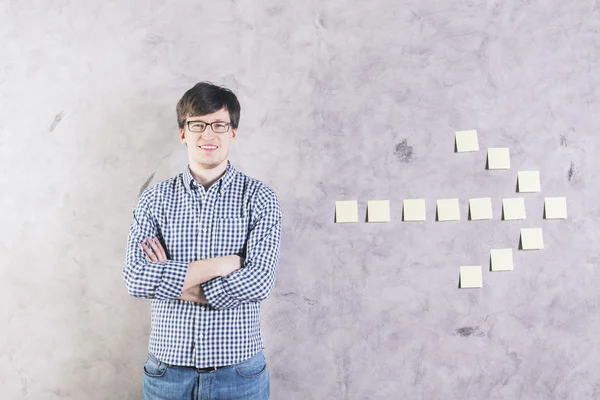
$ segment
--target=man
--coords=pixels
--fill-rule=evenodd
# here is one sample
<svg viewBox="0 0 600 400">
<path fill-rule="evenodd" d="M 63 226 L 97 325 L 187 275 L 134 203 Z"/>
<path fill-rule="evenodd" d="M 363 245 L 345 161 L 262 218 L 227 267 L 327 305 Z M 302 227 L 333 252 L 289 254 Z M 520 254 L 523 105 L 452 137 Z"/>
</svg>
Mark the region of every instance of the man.
<svg viewBox="0 0 600 400">
<path fill-rule="evenodd" d="M 169 399 L 259 400 L 268 399 L 270 394 L 270 377 L 263 351 L 264 346 L 259 317 L 260 305 L 271 293 L 275 279 L 279 256 L 282 217 L 278 197 L 268 186 L 235 170 L 228 160 L 229 148 L 236 138 L 240 115 L 240 105 L 235 95 L 228 89 L 204 82 L 197 84 L 183 95 L 176 108 L 181 142 L 187 146 L 189 164 L 184 172 L 145 189 L 139 199 L 130 228 L 123 276 L 130 295 L 151 300 L 151 327 L 148 354 L 144 367 L 144 400 Z"/>
</svg>

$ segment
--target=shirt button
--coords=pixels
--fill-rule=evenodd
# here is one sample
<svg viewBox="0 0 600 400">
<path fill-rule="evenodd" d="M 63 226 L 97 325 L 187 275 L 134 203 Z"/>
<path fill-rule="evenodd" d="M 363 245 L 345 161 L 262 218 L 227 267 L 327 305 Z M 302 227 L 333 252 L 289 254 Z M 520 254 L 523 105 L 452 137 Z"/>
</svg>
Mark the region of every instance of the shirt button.
<svg viewBox="0 0 600 400">
<path fill-rule="evenodd" d="M 205 310 L 206 307 L 205 306 L 201 306 L 201 309 L 204 310 Z"/>
<path fill-rule="evenodd" d="M 202 230 L 205 234 L 207 232 L 207 228 L 203 228 Z"/>
<path fill-rule="evenodd" d="M 200 334 L 199 337 L 202 338 L 205 336 L 202 334 Z"/>
</svg>

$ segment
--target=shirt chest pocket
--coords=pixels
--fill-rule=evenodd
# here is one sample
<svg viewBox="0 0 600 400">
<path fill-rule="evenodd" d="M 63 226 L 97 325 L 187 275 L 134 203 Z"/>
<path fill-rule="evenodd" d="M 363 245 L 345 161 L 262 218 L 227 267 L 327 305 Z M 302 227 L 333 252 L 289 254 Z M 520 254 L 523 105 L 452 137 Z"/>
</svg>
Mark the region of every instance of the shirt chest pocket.
<svg viewBox="0 0 600 400">
<path fill-rule="evenodd" d="M 248 232 L 249 217 L 245 216 L 244 217 L 224 218 L 218 218 L 213 220 L 211 240 L 212 242 L 212 249 L 215 257 L 220 257 L 230 255 L 237 255 L 241 257 L 245 257 Z"/>
</svg>

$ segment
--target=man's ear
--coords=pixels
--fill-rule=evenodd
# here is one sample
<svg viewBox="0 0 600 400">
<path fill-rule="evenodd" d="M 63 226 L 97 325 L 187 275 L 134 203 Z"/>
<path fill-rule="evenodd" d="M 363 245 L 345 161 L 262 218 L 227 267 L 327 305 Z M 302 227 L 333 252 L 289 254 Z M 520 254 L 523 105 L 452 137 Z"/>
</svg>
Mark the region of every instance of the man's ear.
<svg viewBox="0 0 600 400">
<path fill-rule="evenodd" d="M 186 139 L 185 136 L 185 130 L 184 128 L 180 128 L 179 132 L 180 134 L 180 141 L 188 146 L 187 145 Z"/>
<path fill-rule="evenodd" d="M 232 129 L 232 137 L 230 138 L 235 139 L 237 136 L 237 129 Z"/>
</svg>

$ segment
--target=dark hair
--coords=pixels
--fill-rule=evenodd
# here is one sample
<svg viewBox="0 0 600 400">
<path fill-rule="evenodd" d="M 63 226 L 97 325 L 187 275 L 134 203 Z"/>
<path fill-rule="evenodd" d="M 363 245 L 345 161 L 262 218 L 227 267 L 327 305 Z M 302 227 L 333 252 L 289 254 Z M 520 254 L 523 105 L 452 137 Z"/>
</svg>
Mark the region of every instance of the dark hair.
<svg viewBox="0 0 600 400">
<path fill-rule="evenodd" d="M 200 82 L 186 92 L 177 104 L 176 108 L 178 124 L 180 129 L 184 127 L 185 121 L 188 117 L 210 114 L 225 108 L 229 113 L 232 128 L 237 129 L 239 122 L 241 108 L 238 99 L 232 91 L 224 87 L 220 87 L 215 85 L 210 82 Z"/>
</svg>

